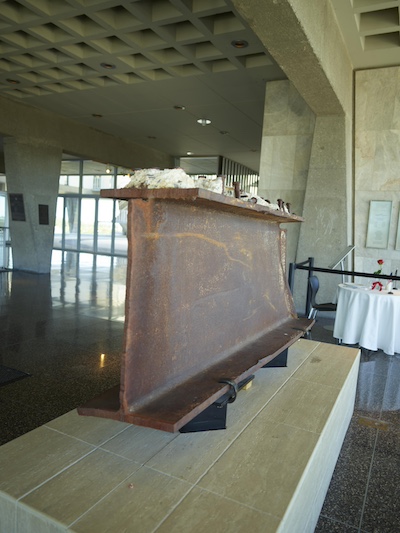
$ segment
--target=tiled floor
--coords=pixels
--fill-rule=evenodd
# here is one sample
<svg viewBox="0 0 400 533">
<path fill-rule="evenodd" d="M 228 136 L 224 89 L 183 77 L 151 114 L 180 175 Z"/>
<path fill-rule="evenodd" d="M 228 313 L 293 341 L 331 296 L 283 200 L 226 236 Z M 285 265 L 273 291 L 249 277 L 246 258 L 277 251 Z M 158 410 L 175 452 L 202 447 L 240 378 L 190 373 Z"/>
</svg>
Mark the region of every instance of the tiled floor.
<svg viewBox="0 0 400 533">
<path fill-rule="evenodd" d="M 50 276 L 15 272 L 0 272 L 0 364 L 30 373 L 31 377 L 0 387 L 0 445 L 67 412 L 118 382 L 123 330 L 126 262 L 122 259 L 110 259 L 98 257 L 94 265 L 92 256 L 69 253 L 61 267 L 56 262 Z M 362 352 L 356 407 L 316 529 L 317 533 L 349 532 L 400 533 L 400 483 L 398 474 L 400 465 L 400 356 L 387 356 L 381 352 L 370 353 Z M 312 332 L 312 339 L 332 343 L 333 319 L 324 319 L 320 314 Z"/>
</svg>

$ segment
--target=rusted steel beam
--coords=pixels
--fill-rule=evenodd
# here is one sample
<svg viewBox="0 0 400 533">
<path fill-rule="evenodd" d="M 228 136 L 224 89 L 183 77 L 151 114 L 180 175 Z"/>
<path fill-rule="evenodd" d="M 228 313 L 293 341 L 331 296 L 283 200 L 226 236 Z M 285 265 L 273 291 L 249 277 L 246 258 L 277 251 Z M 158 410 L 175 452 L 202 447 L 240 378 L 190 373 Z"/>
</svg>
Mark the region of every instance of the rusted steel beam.
<svg viewBox="0 0 400 533">
<path fill-rule="evenodd" d="M 279 222 L 300 221 L 297 217 L 207 191 L 192 189 L 135 190 L 127 189 L 101 193 L 109 197 L 129 199 L 128 228 L 128 258 L 124 344 L 120 387 L 106 394 L 106 399 L 96 399 L 78 410 L 80 414 L 110 417 L 132 423 L 169 431 L 178 430 L 230 389 L 221 380 L 239 382 L 266 364 L 303 335 L 313 322 L 297 317 L 283 267 L 285 260 L 284 234 L 279 226 Z"/>
</svg>

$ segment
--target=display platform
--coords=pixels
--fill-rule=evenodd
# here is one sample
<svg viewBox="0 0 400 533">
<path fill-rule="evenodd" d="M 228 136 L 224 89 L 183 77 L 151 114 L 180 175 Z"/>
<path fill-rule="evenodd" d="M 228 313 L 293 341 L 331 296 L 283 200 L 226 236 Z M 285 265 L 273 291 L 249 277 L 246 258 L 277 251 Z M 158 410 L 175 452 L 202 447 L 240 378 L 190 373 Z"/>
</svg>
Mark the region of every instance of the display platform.
<svg viewBox="0 0 400 533">
<path fill-rule="evenodd" d="M 0 531 L 10 533 L 91 533 L 130 532 L 151 533 L 191 532 L 236 533 L 247 531 L 267 533 L 278 532 L 313 533 L 353 411 L 359 364 L 359 350 L 351 348 L 301 339 L 289 347 L 288 366 L 260 369 L 248 390 L 242 390 L 228 412 L 228 428 L 224 430 L 189 433 L 171 433 L 97 417 L 81 417 L 74 410 L 0 447 Z"/>
</svg>

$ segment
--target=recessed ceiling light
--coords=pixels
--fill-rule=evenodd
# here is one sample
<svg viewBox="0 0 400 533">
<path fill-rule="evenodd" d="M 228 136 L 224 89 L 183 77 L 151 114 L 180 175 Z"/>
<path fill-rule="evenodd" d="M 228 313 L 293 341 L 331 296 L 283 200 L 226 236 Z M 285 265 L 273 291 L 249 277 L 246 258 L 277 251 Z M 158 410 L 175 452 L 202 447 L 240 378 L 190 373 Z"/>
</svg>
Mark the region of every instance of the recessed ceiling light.
<svg viewBox="0 0 400 533">
<path fill-rule="evenodd" d="M 231 44 L 232 46 L 238 49 L 246 48 L 247 47 L 249 43 L 245 40 L 235 40 L 231 42 Z"/>
<path fill-rule="evenodd" d="M 189 151 L 185 153 L 187 154 L 185 155 L 193 155 L 193 152 Z"/>
<path fill-rule="evenodd" d="M 205 126 L 211 124 L 211 120 L 203 118 L 197 120 L 197 123 L 203 126 Z"/>
<path fill-rule="evenodd" d="M 100 66 L 105 69 L 111 70 L 116 68 L 117 67 L 113 64 L 109 63 L 101 63 Z"/>
<path fill-rule="evenodd" d="M 20 82 L 20 81 L 13 79 L 7 79 L 6 81 L 11 84 L 19 84 Z"/>
<path fill-rule="evenodd" d="M 176 110 L 184 110 L 186 109 L 185 106 L 181 105 L 175 105 L 173 108 Z"/>
</svg>

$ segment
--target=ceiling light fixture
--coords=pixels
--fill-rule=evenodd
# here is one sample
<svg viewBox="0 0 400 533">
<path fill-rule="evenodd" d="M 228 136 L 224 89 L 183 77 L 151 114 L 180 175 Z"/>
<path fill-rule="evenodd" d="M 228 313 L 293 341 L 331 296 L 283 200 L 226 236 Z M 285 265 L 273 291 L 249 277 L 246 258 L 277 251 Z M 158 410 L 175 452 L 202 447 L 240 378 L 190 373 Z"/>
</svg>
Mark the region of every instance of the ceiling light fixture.
<svg viewBox="0 0 400 533">
<path fill-rule="evenodd" d="M 182 111 L 186 109 L 185 106 L 179 105 L 175 105 L 173 108 L 176 110 Z"/>
<path fill-rule="evenodd" d="M 112 169 L 108 164 L 105 171 L 108 175 L 109 174 L 112 172 Z"/>
<path fill-rule="evenodd" d="M 225 130 L 221 130 L 219 133 L 222 135 L 227 135 L 229 132 Z"/>
<path fill-rule="evenodd" d="M 232 46 L 238 49 L 242 49 L 247 47 L 249 43 L 245 40 L 235 40 L 231 42 L 231 44 Z"/>
<path fill-rule="evenodd" d="M 113 64 L 109 63 L 104 63 L 104 62 L 100 64 L 101 67 L 105 69 L 110 70 L 114 69 L 117 67 Z"/>
<path fill-rule="evenodd" d="M 97 118 L 102 118 L 103 116 L 103 115 L 95 113 L 94 114 L 93 112 L 92 117 Z"/>
<path fill-rule="evenodd" d="M 189 151 L 188 152 L 187 150 L 186 155 L 191 156 L 189 155 L 193 155 L 193 152 Z"/>
<path fill-rule="evenodd" d="M 211 124 L 211 120 L 203 118 L 197 120 L 197 123 L 203 126 L 205 126 Z"/>
</svg>

